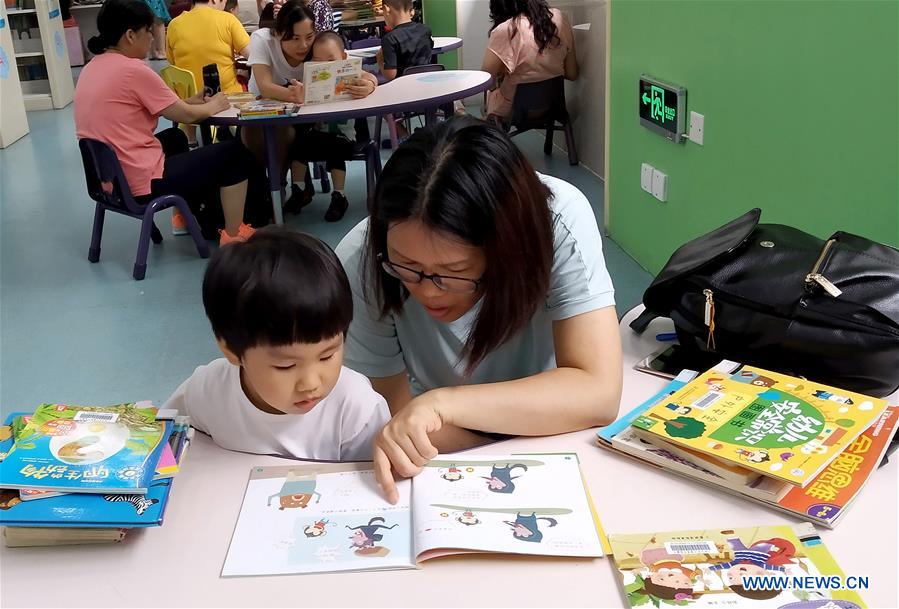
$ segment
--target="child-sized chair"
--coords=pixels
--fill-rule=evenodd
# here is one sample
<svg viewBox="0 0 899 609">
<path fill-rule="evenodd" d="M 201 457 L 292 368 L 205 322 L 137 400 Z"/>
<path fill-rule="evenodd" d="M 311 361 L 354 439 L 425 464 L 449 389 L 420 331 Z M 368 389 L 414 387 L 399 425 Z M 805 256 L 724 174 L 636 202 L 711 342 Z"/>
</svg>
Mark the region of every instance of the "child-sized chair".
<svg viewBox="0 0 899 609">
<path fill-rule="evenodd" d="M 145 278 L 147 257 L 150 239 L 157 244 L 162 242 L 162 236 L 154 222 L 154 213 L 175 206 L 185 218 L 188 232 L 193 238 L 201 258 L 209 258 L 209 246 L 203 238 L 199 227 L 185 200 L 177 195 L 166 195 L 155 198 L 146 205 L 141 205 L 134 199 L 115 153 L 111 147 L 100 141 L 86 138 L 78 141 L 84 168 L 88 194 L 96 203 L 92 234 L 88 260 L 93 263 L 98 262 L 105 215 L 107 210 L 141 220 L 141 229 L 133 275 L 135 280 L 141 280 Z"/>
<path fill-rule="evenodd" d="M 510 122 L 515 131 L 510 132 L 511 137 L 532 129 L 546 129 L 544 149 L 544 154 L 552 155 L 554 129 L 558 127 L 556 123 L 564 130 L 570 165 L 577 166 L 579 161 L 572 128 L 566 104 L 563 75 L 546 80 L 529 83 L 517 84 L 513 105 L 512 117 Z"/>
<path fill-rule="evenodd" d="M 182 100 L 195 96 L 199 90 L 193 73 L 188 70 L 172 65 L 168 65 L 160 70 L 160 76 L 168 87 Z M 211 143 L 216 133 L 215 128 L 202 125 L 200 127 L 204 143 Z M 179 125 L 173 121 L 173 126 L 178 127 L 187 133 L 184 125 Z"/>
</svg>

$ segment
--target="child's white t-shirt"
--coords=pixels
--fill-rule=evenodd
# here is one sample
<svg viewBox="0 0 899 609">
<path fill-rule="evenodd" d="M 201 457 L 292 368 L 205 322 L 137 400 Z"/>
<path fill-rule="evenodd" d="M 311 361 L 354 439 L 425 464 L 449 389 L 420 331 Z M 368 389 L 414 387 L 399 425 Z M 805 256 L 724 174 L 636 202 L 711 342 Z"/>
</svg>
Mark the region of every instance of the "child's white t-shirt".
<svg viewBox="0 0 899 609">
<path fill-rule="evenodd" d="M 200 367 L 176 390 L 162 408 L 174 408 L 191 417 L 191 425 L 210 435 L 219 446 L 231 450 L 261 454 L 271 454 L 305 459 L 343 461 L 372 460 L 372 440 L 390 418 L 386 402 L 382 396 L 374 391 L 366 377 L 343 366 L 335 388 L 307 414 L 271 414 L 258 410 L 245 395 L 240 382 L 240 367 L 232 364 L 224 358 L 220 358 Z"/>
</svg>

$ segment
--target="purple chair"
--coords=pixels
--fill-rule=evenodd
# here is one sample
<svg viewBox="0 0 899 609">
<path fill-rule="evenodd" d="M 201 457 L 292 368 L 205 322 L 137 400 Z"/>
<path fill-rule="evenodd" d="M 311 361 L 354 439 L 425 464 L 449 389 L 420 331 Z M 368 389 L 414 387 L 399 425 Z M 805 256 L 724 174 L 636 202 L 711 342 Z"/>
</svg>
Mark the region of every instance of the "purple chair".
<svg viewBox="0 0 899 609">
<path fill-rule="evenodd" d="M 133 274 L 134 280 L 141 280 L 145 277 L 147 256 L 150 238 L 155 244 L 162 243 L 162 235 L 153 221 L 154 213 L 175 206 L 186 219 L 189 233 L 193 238 L 201 258 L 209 258 L 209 248 L 192 213 L 184 199 L 176 195 L 163 195 L 142 206 L 134 199 L 115 153 L 110 146 L 100 141 L 86 138 L 79 140 L 79 144 L 89 196 L 96 204 L 92 235 L 88 258 L 91 263 L 98 263 L 105 214 L 107 210 L 123 214 L 141 220 L 142 224 Z"/>
</svg>

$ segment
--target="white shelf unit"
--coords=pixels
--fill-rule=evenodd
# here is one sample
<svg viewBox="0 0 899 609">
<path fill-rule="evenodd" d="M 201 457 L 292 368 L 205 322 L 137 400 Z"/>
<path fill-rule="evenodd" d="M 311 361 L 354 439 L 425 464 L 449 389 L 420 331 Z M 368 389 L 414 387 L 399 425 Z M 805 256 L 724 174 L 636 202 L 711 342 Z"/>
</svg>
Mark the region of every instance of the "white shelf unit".
<svg viewBox="0 0 899 609">
<path fill-rule="evenodd" d="M 13 48 L 9 17 L 4 3 L 0 3 L 0 148 L 5 148 L 26 135 L 29 131 L 22 91 L 18 75 L 17 62 Z"/>
<path fill-rule="evenodd" d="M 59 0 L 19 0 L 20 7 L 9 11 L 8 26 L 17 63 L 23 101 L 27 111 L 59 109 L 73 102 L 74 86 L 68 55 L 59 4 Z"/>
</svg>

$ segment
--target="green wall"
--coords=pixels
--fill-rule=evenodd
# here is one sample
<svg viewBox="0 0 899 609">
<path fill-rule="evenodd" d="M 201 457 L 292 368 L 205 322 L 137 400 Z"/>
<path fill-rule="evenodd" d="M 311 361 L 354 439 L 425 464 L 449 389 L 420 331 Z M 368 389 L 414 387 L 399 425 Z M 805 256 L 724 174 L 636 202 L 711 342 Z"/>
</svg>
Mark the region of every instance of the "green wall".
<svg viewBox="0 0 899 609">
<path fill-rule="evenodd" d="M 455 0 L 423 0 L 423 10 L 425 23 L 430 27 L 434 36 L 457 36 L 456 5 Z M 439 55 L 439 63 L 443 64 L 448 69 L 458 69 L 458 51 L 453 51 Z"/>
<path fill-rule="evenodd" d="M 657 273 L 677 246 L 757 206 L 763 209 L 762 222 L 789 224 L 823 237 L 842 229 L 899 247 L 899 98 L 899 4 L 894 0 L 857 1 L 611 0 L 609 174 L 607 199 L 611 236 L 649 271 Z M 687 107 L 705 116 L 704 147 L 690 142 L 675 144 L 639 126 L 637 100 L 638 76 L 642 71 L 687 88 Z M 647 162 L 668 175 L 668 202 L 662 203 L 640 189 L 640 163 Z"/>
</svg>

